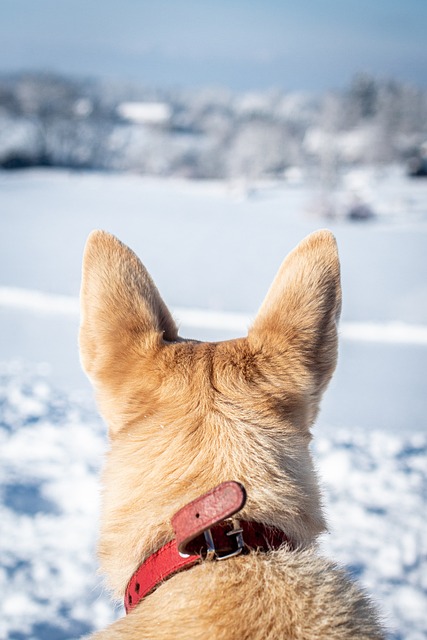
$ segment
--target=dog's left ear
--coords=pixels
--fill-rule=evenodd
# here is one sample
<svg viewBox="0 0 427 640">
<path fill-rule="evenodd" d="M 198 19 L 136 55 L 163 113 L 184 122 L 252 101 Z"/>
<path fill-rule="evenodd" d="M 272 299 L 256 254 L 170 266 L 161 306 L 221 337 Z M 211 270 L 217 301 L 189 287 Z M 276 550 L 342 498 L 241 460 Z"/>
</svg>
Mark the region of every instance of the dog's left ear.
<svg viewBox="0 0 427 640">
<path fill-rule="evenodd" d="M 340 268 L 337 248 L 334 236 L 327 229 L 310 234 L 285 259 L 260 309 L 248 336 L 249 342 L 266 355 L 266 361 L 278 371 L 286 372 L 285 367 L 294 366 L 295 373 L 302 368 L 310 374 L 312 392 L 316 395 L 322 392 L 335 369 L 337 356 L 337 323 L 341 308 Z"/>
<path fill-rule="evenodd" d="M 138 258 L 132 251 L 112 235 L 102 231 L 93 231 L 87 241 L 84 254 L 81 293 L 80 353 L 83 367 L 93 382 L 97 382 L 104 377 L 120 376 L 120 372 L 126 368 L 128 359 L 135 350 L 135 345 L 156 347 L 166 341 L 173 341 L 177 339 L 177 329 L 172 317 L 147 271 Z"/>
</svg>

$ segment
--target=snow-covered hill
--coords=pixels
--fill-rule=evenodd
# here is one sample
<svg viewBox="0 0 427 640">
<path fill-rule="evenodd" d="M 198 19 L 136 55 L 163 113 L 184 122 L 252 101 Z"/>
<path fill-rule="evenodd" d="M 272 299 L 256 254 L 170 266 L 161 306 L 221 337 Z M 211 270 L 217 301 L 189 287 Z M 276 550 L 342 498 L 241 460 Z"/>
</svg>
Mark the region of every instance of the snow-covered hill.
<svg viewBox="0 0 427 640">
<path fill-rule="evenodd" d="M 107 437 L 79 365 L 77 343 L 78 301 L 81 255 L 88 231 L 103 227 L 129 244 L 143 259 L 180 324 L 183 337 L 217 340 L 243 335 L 285 254 L 308 233 L 326 222 L 306 215 L 311 193 L 305 184 L 262 190 L 245 199 L 237 198 L 223 184 L 165 182 L 131 176 L 35 171 L 0 175 L 0 637 L 9 640 L 70 640 L 108 623 L 117 615 L 96 574 L 96 546 L 99 492 L 98 477 Z M 389 622 L 394 640 L 420 640 L 427 637 L 427 537 L 425 533 L 427 490 L 427 388 L 426 365 L 427 317 L 427 183 L 410 183 L 393 169 L 369 184 L 382 215 L 375 222 L 353 226 L 338 220 L 327 222 L 338 239 L 342 265 L 344 302 L 338 367 L 324 400 L 314 435 L 314 452 L 322 481 L 331 533 L 321 541 L 325 553 L 347 565 L 376 598 Z"/>
</svg>

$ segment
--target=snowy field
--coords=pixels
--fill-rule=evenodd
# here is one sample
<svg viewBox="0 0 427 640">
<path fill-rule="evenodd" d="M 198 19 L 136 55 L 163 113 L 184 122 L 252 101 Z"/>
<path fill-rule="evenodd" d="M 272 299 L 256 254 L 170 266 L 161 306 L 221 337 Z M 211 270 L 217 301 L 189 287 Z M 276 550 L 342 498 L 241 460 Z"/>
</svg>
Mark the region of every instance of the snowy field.
<svg viewBox="0 0 427 640">
<path fill-rule="evenodd" d="M 344 298 L 340 361 L 316 427 L 313 451 L 322 480 L 330 532 L 321 542 L 326 554 L 345 564 L 377 599 L 394 639 L 420 640 L 427 637 L 427 537 L 425 531 L 427 492 L 427 371 L 427 182 L 409 182 L 394 168 L 380 176 L 360 173 L 347 179 L 369 189 L 379 218 L 369 224 L 327 223 L 308 214 L 315 194 L 303 185 L 258 190 L 249 198 L 240 198 L 226 186 L 206 183 L 164 182 L 126 176 L 40 171 L 0 174 L 0 566 L 0 639 L 67 640 L 103 626 L 122 612 L 113 608 L 96 574 L 95 548 L 98 523 L 98 474 L 106 444 L 105 429 L 95 411 L 87 383 L 80 371 L 76 343 L 81 255 L 87 234 L 94 228 L 108 229 L 137 251 L 181 324 L 183 335 L 207 339 L 224 339 L 244 333 L 284 256 L 307 232 L 328 225 L 337 236 L 342 262 Z"/>
</svg>

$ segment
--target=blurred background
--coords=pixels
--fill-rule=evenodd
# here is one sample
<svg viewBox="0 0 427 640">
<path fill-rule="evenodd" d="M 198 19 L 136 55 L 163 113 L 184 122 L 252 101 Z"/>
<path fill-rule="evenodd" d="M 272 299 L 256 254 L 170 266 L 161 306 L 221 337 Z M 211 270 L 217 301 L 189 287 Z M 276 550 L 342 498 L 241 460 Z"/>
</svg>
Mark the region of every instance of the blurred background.
<svg viewBox="0 0 427 640">
<path fill-rule="evenodd" d="M 341 257 L 344 298 L 339 363 L 316 425 L 317 455 L 333 527 L 326 548 L 351 569 L 382 603 L 395 639 L 417 640 L 427 637 L 427 542 L 422 519 L 427 499 L 427 52 L 427 4 L 422 0 L 355 1 L 323 0 L 311 4 L 275 0 L 189 1 L 2 0 L 0 7 L 0 433 L 1 437 L 0 510 L 4 533 L 0 555 L 0 584 L 9 589 L 11 580 L 19 592 L 0 603 L 0 635 L 11 640 L 26 638 L 61 640 L 91 631 L 112 619 L 111 607 L 95 581 L 94 550 L 98 497 L 96 480 L 106 433 L 97 417 L 89 386 L 80 368 L 77 343 L 81 260 L 86 237 L 93 228 L 107 229 L 134 249 L 149 270 L 186 337 L 220 341 L 245 334 L 284 256 L 309 232 L 327 225 L 336 235 Z M 81 533 L 78 543 L 64 534 L 66 526 Z M 45 586 L 54 574 L 58 586 L 54 597 Z M 24 605 L 32 612 L 26 621 L 19 614 Z"/>
<path fill-rule="evenodd" d="M 343 167 L 371 164 L 406 163 L 411 174 L 426 173 L 426 79 L 427 57 L 425 42 L 427 7 L 419 0 L 368 3 L 327 0 L 308 7 L 284 1 L 155 2 L 116 1 L 50 0 L 3 0 L 0 28 L 0 166 L 7 168 L 46 166 L 78 169 L 129 170 L 147 175 L 254 181 L 261 178 L 296 180 L 306 177 L 322 179 L 323 186 L 334 186 Z"/>
</svg>

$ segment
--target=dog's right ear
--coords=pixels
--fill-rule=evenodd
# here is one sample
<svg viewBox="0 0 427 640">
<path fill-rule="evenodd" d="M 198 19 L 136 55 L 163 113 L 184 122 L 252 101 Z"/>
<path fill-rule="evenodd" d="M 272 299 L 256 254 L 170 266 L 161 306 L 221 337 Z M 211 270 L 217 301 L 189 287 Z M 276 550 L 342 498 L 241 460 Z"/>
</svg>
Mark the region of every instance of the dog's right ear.
<svg viewBox="0 0 427 640">
<path fill-rule="evenodd" d="M 90 379 L 95 383 L 102 381 L 104 374 L 110 378 L 113 371 L 117 375 L 126 368 L 129 356 L 134 353 L 136 343 L 141 347 L 159 345 L 166 341 L 173 341 L 177 339 L 177 329 L 172 317 L 147 271 L 135 254 L 111 234 L 101 231 L 93 231 L 87 241 L 84 254 L 81 293 L 80 355 L 83 367 Z"/>
<path fill-rule="evenodd" d="M 285 259 L 260 309 L 249 334 L 250 343 L 267 356 L 267 361 L 277 372 L 278 377 L 289 374 L 289 366 L 292 370 L 291 375 L 299 378 L 299 387 L 308 391 L 314 398 L 318 398 L 327 384 L 335 368 L 337 357 L 337 325 L 341 308 L 340 268 L 337 248 L 334 236 L 327 229 L 310 234 Z"/>
</svg>

